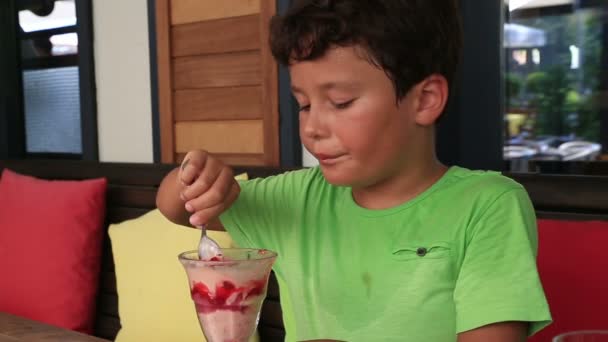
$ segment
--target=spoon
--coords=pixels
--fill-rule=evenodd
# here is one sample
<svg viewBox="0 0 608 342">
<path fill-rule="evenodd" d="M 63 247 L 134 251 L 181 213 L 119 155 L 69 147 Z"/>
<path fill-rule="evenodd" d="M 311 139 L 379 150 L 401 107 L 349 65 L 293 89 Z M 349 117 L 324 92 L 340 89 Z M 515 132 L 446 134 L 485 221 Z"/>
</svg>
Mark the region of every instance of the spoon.
<svg viewBox="0 0 608 342">
<path fill-rule="evenodd" d="M 206 231 L 206 226 L 204 225 L 197 227 L 201 229 L 201 239 L 199 243 L 198 250 L 200 260 L 211 260 L 213 261 L 222 260 L 222 254 L 221 249 L 217 242 L 207 236 Z"/>
<path fill-rule="evenodd" d="M 198 248 L 199 260 L 222 260 L 222 256 L 221 249 L 218 244 L 214 240 L 209 238 L 206 233 L 206 227 L 203 223 L 203 225 L 197 227 L 201 230 L 201 237 Z M 180 167 L 180 180 L 181 178 L 181 172 L 185 169 L 189 162 L 189 158 L 185 157 Z M 185 185 L 183 181 L 182 180 L 182 185 Z"/>
</svg>

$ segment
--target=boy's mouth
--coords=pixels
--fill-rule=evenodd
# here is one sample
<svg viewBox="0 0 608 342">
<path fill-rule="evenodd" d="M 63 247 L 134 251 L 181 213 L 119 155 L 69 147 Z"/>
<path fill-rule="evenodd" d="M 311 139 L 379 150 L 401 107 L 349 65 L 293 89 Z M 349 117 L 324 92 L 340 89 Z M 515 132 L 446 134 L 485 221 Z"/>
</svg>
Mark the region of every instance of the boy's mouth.
<svg viewBox="0 0 608 342">
<path fill-rule="evenodd" d="M 340 159 L 344 156 L 346 156 L 344 154 L 336 155 L 316 154 L 315 155 L 315 156 L 318 160 L 320 164 L 328 165 L 332 165 L 340 161 Z"/>
</svg>

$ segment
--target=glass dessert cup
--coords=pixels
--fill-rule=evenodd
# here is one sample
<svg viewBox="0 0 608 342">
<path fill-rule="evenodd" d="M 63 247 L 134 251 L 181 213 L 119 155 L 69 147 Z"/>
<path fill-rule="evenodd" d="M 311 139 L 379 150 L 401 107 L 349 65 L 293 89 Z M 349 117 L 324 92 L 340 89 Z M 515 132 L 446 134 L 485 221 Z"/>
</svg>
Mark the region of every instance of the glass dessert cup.
<svg viewBox="0 0 608 342">
<path fill-rule="evenodd" d="M 187 274 L 191 294 L 203 333 L 208 342 L 246 342 L 254 335 L 258 322 L 262 303 L 266 296 L 269 274 L 277 256 L 275 252 L 262 249 L 222 249 L 223 260 L 200 260 L 197 251 L 188 251 L 180 254 L 179 259 Z"/>
</svg>

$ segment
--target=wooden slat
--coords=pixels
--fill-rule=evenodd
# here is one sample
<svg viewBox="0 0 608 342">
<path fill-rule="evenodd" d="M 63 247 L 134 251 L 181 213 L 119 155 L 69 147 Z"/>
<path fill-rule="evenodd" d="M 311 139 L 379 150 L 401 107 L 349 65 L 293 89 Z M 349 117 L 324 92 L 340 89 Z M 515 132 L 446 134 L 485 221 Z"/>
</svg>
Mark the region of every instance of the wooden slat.
<svg viewBox="0 0 608 342">
<path fill-rule="evenodd" d="M 256 85 L 261 84 L 261 78 L 260 51 L 250 51 L 244 52 L 208 55 L 192 57 L 181 57 L 174 59 L 173 65 L 174 75 L 174 89 L 187 89 L 211 87 L 224 87 L 233 86 Z"/>
<path fill-rule="evenodd" d="M 117 207 L 108 207 L 107 210 L 107 219 L 108 223 L 119 223 L 128 220 L 136 218 L 150 211 L 150 209 L 144 208 L 139 208 Z"/>
<path fill-rule="evenodd" d="M 111 186 L 127 185 L 124 189 L 128 189 L 141 186 L 144 190 L 150 187 L 158 187 L 164 176 L 180 164 L 117 163 L 64 160 L 35 160 L 0 160 L 0 172 L 6 167 L 18 172 L 46 179 L 82 179 L 98 177 L 106 177 Z M 263 167 L 235 167 L 235 173 L 246 172 L 252 177 L 265 177 L 290 171 L 299 168 L 285 168 Z M 256 155 L 222 154 L 213 154 L 221 158 L 235 158 L 256 157 Z M 587 182 L 587 177 L 576 177 L 582 181 L 574 187 L 574 197 L 578 196 L 577 189 Z M 184 154 L 178 152 L 179 163 L 183 160 Z M 596 186 L 601 190 L 603 185 L 599 183 L 595 185 L 591 184 L 588 186 Z M 108 197 L 109 206 L 113 205 Z M 517 176 L 511 176 L 518 180 Z M 257 155 L 258 159 L 263 156 Z"/>
<path fill-rule="evenodd" d="M 588 176 L 592 175 L 603 176 L 608 176 L 608 161 L 549 161 L 533 160 L 529 162 L 529 169 L 543 174 L 557 174 L 580 175 L 584 175 Z"/>
<path fill-rule="evenodd" d="M 262 105 L 264 109 L 264 144 L 265 166 L 279 166 L 280 162 L 279 137 L 279 131 L 278 70 L 278 66 L 273 57 L 270 50 L 269 44 L 264 44 L 260 52 L 260 56 L 262 72 L 262 87 L 263 91 L 262 98 Z M 270 20 L 276 12 L 276 6 L 275 1 L 261 1 L 260 18 L 259 22 L 262 41 L 267 41 L 270 34 L 269 29 Z"/>
<path fill-rule="evenodd" d="M 151 187 L 133 186 L 108 184 L 107 192 L 107 201 L 114 206 L 120 206 L 142 208 L 152 209 L 156 207 L 155 199 L 157 191 L 157 187 Z"/>
<path fill-rule="evenodd" d="M 275 275 L 273 271 L 269 277 L 267 293 L 267 298 L 271 300 L 278 300 L 280 296 L 279 293 L 279 289 L 277 280 Z"/>
<path fill-rule="evenodd" d="M 284 342 L 285 340 L 285 332 L 282 328 L 278 328 L 263 326 L 259 326 L 258 329 L 260 340 L 266 342 Z"/>
<path fill-rule="evenodd" d="M 204 149 L 211 152 L 218 153 L 264 153 L 263 138 L 263 128 L 262 121 L 256 120 L 243 120 L 241 121 L 216 121 L 184 122 L 176 123 L 175 127 L 176 137 L 176 152 L 185 153 L 193 149 Z"/>
<path fill-rule="evenodd" d="M 113 317 L 118 317 L 118 296 L 115 292 L 114 294 L 104 292 L 99 294 L 98 301 L 98 306 L 97 310 L 98 314 Z"/>
<path fill-rule="evenodd" d="M 608 177 L 602 176 L 547 175 L 537 174 L 515 173 L 505 173 L 505 175 L 512 178 L 524 186 L 529 194 L 536 210 L 541 211 L 564 212 L 583 214 L 602 214 L 608 212 L 608 197 L 605 192 L 599 191 L 597 189 L 608 189 Z"/>
<path fill-rule="evenodd" d="M 279 302 L 272 300 L 265 300 L 263 304 L 262 309 L 260 316 L 260 326 L 267 326 L 279 328 L 282 328 L 283 326 L 282 310 Z"/>
<path fill-rule="evenodd" d="M 583 213 L 561 212 L 554 212 L 539 210 L 541 211 L 536 211 L 537 218 L 542 219 L 566 220 L 569 221 L 589 221 L 593 220 L 608 221 L 608 212 L 592 214 Z"/>
<path fill-rule="evenodd" d="M 233 166 L 234 174 L 247 173 L 249 177 L 249 179 L 266 177 L 281 174 L 290 171 L 301 169 L 302 168 L 296 167 L 289 168 L 285 167 L 274 168 L 262 166 L 263 161 L 263 155 L 249 155 L 245 154 L 241 155 L 237 154 L 232 155 L 230 154 L 212 154 L 216 157 L 225 162 L 226 159 L 230 160 L 234 159 L 243 158 L 241 159 L 251 158 L 250 161 L 254 161 L 260 163 L 252 166 L 246 164 L 228 163 Z M 176 156 L 176 160 L 182 161 L 185 156 L 185 153 L 178 153 Z"/>
<path fill-rule="evenodd" d="M 66 160 L 57 160 L 32 159 L 30 160 L 0 160 L 0 170 L 6 167 L 20 173 L 26 174 L 45 179 L 70 180 L 75 180 L 105 177 L 110 184 L 118 185 L 143 186 L 158 186 L 165 175 L 173 169 L 176 165 L 151 164 L 139 163 L 102 163 L 90 161 Z"/>
<path fill-rule="evenodd" d="M 159 112 L 160 134 L 161 161 L 165 163 L 169 163 L 173 162 L 174 141 L 173 132 L 172 89 L 171 65 L 170 32 L 170 17 L 169 0 L 156 0 L 156 22 L 157 66 L 158 88 L 158 106 Z"/>
<path fill-rule="evenodd" d="M 115 294 L 117 293 L 115 272 L 111 271 L 102 271 L 101 275 L 100 289 L 100 293 Z"/>
<path fill-rule="evenodd" d="M 260 166 L 265 165 L 265 159 L 263 154 L 253 154 L 249 155 L 237 154 L 217 154 L 218 158 L 228 165 L 249 166 Z"/>
<path fill-rule="evenodd" d="M 265 159 L 263 154 L 231 154 L 213 153 L 213 155 L 228 165 L 235 166 L 263 166 L 265 163 Z M 176 153 L 175 157 L 178 162 L 184 161 L 183 160 L 185 153 Z"/>
<path fill-rule="evenodd" d="M 201 21 L 213 19 L 241 16 L 258 13 L 260 6 L 260 0 L 172 0 L 171 3 L 171 23 L 174 25 Z M 261 0 L 265 2 L 270 0 Z"/>
<path fill-rule="evenodd" d="M 101 268 L 101 281 L 103 281 L 106 272 L 114 272 L 114 262 L 113 257 L 110 240 L 106 233 L 106 237 L 104 239 L 102 255 Z"/>
<path fill-rule="evenodd" d="M 101 315 L 97 317 L 95 328 L 95 335 L 108 340 L 114 341 L 121 327 L 120 320 L 119 318 L 105 315 Z"/>
<path fill-rule="evenodd" d="M 61 341 L 82 342 L 108 342 L 96 337 L 67 329 L 60 328 L 56 326 L 15 315 L 4 312 L 0 312 L 0 339 L 11 341 L 34 341 L 57 342 Z"/>
<path fill-rule="evenodd" d="M 244 87 L 210 88 L 190 90 L 179 90 L 174 93 L 175 109 L 175 121 L 181 121 L 210 120 L 236 120 L 259 119 L 263 118 L 262 111 L 262 88 L 259 86 L 246 86 Z"/>
<path fill-rule="evenodd" d="M 114 264 L 112 252 L 109 249 L 107 253 L 106 252 L 106 247 L 104 247 L 104 250 L 102 258 L 103 258 L 101 267 L 102 277 L 103 280 L 103 273 L 106 272 L 114 272 Z"/>
<path fill-rule="evenodd" d="M 4 334 L 0 332 L 0 342 L 19 342 L 20 340 L 14 337 L 9 336 Z"/>
<path fill-rule="evenodd" d="M 171 29 L 171 38 L 172 56 L 176 57 L 215 53 L 254 50 L 260 48 L 259 14 L 199 22 L 175 26 Z"/>
</svg>

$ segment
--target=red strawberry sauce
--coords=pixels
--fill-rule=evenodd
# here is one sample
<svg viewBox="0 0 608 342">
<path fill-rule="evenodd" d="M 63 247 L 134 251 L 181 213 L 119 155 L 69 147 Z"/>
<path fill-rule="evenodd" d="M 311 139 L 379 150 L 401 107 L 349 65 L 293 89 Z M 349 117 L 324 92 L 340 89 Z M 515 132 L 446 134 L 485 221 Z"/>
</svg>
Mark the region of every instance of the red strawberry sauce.
<svg viewBox="0 0 608 342">
<path fill-rule="evenodd" d="M 249 298 L 262 295 L 266 284 L 266 279 L 258 280 L 252 281 L 250 286 L 242 287 L 236 287 L 231 281 L 224 281 L 217 284 L 213 295 L 206 285 L 201 282 L 194 282 L 191 291 L 191 295 L 195 303 L 197 312 L 202 313 L 208 313 L 221 310 L 237 311 L 243 313 L 247 310 L 248 306 L 242 302 Z M 230 303 L 227 302 L 230 297 Z"/>
</svg>

